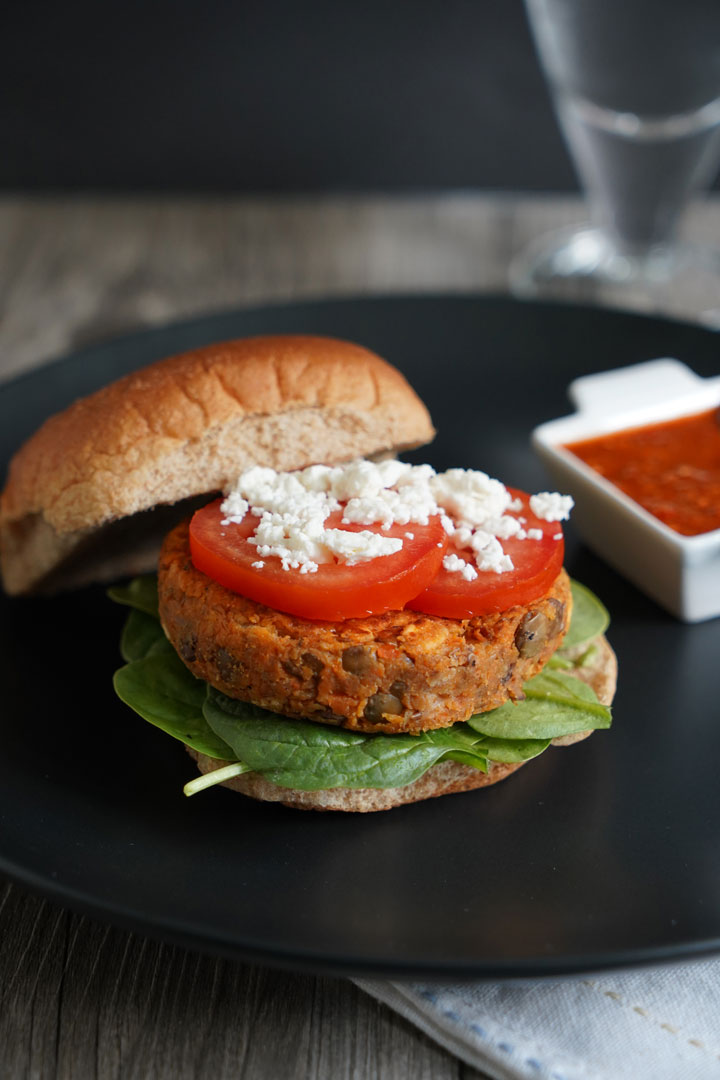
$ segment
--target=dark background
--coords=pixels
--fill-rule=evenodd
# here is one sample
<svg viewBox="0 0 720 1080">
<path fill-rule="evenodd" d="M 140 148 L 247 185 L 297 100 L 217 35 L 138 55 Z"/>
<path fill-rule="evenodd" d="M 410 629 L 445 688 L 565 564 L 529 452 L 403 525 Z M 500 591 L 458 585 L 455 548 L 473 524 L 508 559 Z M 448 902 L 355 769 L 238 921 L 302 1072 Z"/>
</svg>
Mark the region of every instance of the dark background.
<svg viewBox="0 0 720 1080">
<path fill-rule="evenodd" d="M 456 188 L 573 190 L 575 181 L 537 64 L 521 0 L 266 0 L 210 0 L 205 5 L 189 0 L 130 0 L 121 4 L 99 0 L 26 3 L 10 0 L 0 28 L 0 187 L 13 190 L 93 189 L 98 190 L 261 192 L 296 191 L 416 191 Z"/>
</svg>

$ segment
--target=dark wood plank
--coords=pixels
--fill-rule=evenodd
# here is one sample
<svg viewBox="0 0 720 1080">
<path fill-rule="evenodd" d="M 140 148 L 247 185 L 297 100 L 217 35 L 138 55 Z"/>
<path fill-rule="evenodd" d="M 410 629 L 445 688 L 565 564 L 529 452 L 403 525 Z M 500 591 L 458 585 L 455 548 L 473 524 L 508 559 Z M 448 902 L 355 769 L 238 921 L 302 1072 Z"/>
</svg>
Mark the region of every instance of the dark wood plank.
<svg viewBox="0 0 720 1080">
<path fill-rule="evenodd" d="M 392 1011 L 361 992 L 348 980 L 277 971 L 193 952 L 139 936 L 62 909 L 15 886 L 5 886 L 0 907 L 0 970 L 4 975 L 0 997 L 0 1077 L 68 1080 L 118 1077 L 187 1080 L 201 1076 L 223 1078 L 250 1077 L 356 1080 L 380 1076 L 431 1080 L 454 1080 L 479 1074 L 464 1072 L 460 1063 Z"/>
</svg>

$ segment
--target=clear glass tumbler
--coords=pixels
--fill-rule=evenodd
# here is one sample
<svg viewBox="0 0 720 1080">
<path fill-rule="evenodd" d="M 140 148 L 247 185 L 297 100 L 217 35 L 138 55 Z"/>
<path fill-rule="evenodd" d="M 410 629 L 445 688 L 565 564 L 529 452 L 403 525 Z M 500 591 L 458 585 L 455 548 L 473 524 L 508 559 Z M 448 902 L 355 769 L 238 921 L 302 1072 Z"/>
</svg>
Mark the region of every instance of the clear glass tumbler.
<svg viewBox="0 0 720 1080">
<path fill-rule="evenodd" d="M 712 322 L 720 316 L 720 253 L 682 242 L 678 229 L 689 198 L 709 187 L 720 165 L 720 0 L 525 0 L 531 27 L 561 127 L 587 197 L 590 221 L 585 225 L 542 238 L 513 262 L 510 287 L 522 295 L 588 300 L 695 315 Z"/>
</svg>

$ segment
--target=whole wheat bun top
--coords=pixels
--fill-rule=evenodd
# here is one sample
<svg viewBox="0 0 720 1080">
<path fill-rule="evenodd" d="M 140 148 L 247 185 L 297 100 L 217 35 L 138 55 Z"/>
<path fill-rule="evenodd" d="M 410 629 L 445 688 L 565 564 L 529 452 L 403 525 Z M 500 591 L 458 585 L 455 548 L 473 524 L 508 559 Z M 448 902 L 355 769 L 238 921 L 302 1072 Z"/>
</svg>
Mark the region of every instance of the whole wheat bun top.
<svg viewBox="0 0 720 1080">
<path fill-rule="evenodd" d="M 136 572 L 152 565 L 157 543 L 153 535 L 144 546 L 129 542 L 125 529 L 113 525 L 140 514 L 142 532 L 156 532 L 143 512 L 226 489 L 242 470 L 256 463 L 283 470 L 396 452 L 430 442 L 435 433 L 427 410 L 401 373 L 378 356 L 355 344 L 324 337 L 287 335 L 258 337 L 215 344 L 168 358 L 135 372 L 78 401 L 46 421 L 13 457 L 0 503 L 0 565 L 6 591 L 16 593 L 106 579 L 119 572 Z M 100 529 L 104 533 L 103 558 L 93 557 L 87 547 Z M 169 521 L 162 514 L 156 523 L 164 532 Z M 123 552 L 121 563 L 111 549 Z"/>
</svg>

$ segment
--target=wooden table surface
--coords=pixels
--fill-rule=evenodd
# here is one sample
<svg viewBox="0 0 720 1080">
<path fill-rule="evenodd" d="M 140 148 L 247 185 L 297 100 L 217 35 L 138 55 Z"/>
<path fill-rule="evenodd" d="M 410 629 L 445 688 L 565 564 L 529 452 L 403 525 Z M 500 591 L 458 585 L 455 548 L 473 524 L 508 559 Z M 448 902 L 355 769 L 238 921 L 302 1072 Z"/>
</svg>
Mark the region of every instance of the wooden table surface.
<svg viewBox="0 0 720 1080">
<path fill-rule="evenodd" d="M 458 194 L 422 197 L 172 198 L 6 197 L 0 200 L 0 377 L 7 378 L 84 345 L 130 331 L 212 311 L 303 298 L 419 291 L 506 291 L 509 261 L 533 237 L 583 216 L 575 199 Z M 288 973 L 186 951 L 75 914 L 0 879 L 0 1078 L 138 1078 L 245 1077 L 333 1079 L 387 1077 L 412 1080 L 481 1077 L 347 980 Z M 720 245 L 720 205 L 716 202 L 692 210 L 689 232 Z"/>
</svg>

